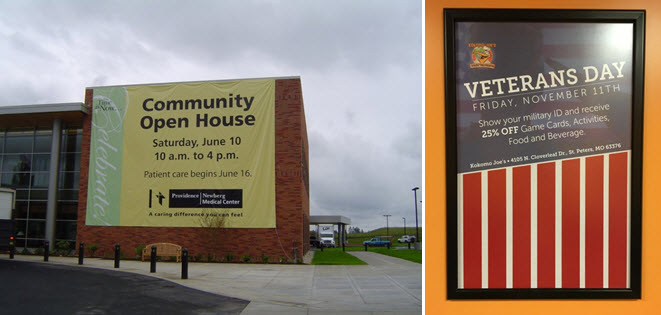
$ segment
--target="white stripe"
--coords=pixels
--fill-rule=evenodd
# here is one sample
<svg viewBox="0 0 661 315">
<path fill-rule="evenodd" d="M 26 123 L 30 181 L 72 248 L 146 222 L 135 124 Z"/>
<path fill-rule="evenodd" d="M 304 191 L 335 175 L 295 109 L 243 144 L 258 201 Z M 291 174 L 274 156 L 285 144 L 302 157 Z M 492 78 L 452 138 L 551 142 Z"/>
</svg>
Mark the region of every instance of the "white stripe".
<svg viewBox="0 0 661 315">
<path fill-rule="evenodd" d="M 603 175 L 604 180 L 603 193 L 603 238 L 603 288 L 609 288 L 609 162 L 609 155 L 604 155 L 604 159 L 603 166 L 604 164 Z"/>
<path fill-rule="evenodd" d="M 481 256 L 482 276 L 482 288 L 488 288 L 488 220 L 488 171 L 481 172 L 481 237 L 482 251 Z"/>
<path fill-rule="evenodd" d="M 537 288 L 537 217 L 538 213 L 537 204 L 537 163 L 531 166 L 531 207 L 531 237 L 530 235 L 531 243 L 531 288 Z"/>
<path fill-rule="evenodd" d="M 510 167 L 506 169 L 506 288 L 513 288 L 513 177 L 513 169 Z"/>
<path fill-rule="evenodd" d="M 463 228 L 463 212 L 464 208 L 463 199 L 463 176 L 459 173 L 457 181 L 457 202 L 458 200 L 457 209 L 457 238 L 458 242 L 457 247 L 458 262 L 457 260 L 458 280 L 458 288 L 463 290 L 464 286 L 464 274 L 463 263 L 464 259 Z"/>
<path fill-rule="evenodd" d="M 585 172 L 586 172 L 586 158 L 580 158 L 580 168 L 579 172 L 580 176 L 579 183 L 579 189 L 580 193 L 579 202 L 580 207 L 579 210 L 579 288 L 585 288 L 585 235 L 586 213 L 585 204 L 586 200 L 585 196 L 586 190 L 585 188 L 586 184 Z"/>
<path fill-rule="evenodd" d="M 626 194 L 627 198 L 626 202 L 627 206 L 627 220 L 626 224 L 627 232 L 627 239 L 626 243 L 627 249 L 626 277 L 626 287 L 630 289 L 630 254 L 631 256 L 630 250 L 630 246 L 631 225 L 630 199 L 631 201 L 630 195 L 631 191 L 630 187 L 631 183 L 631 157 L 630 152 L 627 152 L 627 190 Z"/>
<path fill-rule="evenodd" d="M 556 288 L 562 288 L 562 162 L 555 162 L 555 233 L 555 284 Z"/>
<path fill-rule="evenodd" d="M 562 288 L 562 160 L 553 161 L 555 168 L 555 288 Z M 538 215 L 537 203 L 538 195 L 537 179 L 538 175 L 538 163 L 531 163 L 531 284 L 531 288 L 537 288 L 538 283 L 538 231 L 537 227 Z M 603 288 L 609 288 L 609 195 L 610 175 L 609 171 L 610 161 L 609 155 L 620 152 L 612 152 L 603 156 L 603 191 Z M 482 288 L 488 288 L 488 171 L 481 171 L 481 244 Z M 585 288 L 585 166 L 585 157 L 581 157 L 580 163 L 580 287 Z M 510 288 L 512 281 L 512 238 L 512 173 L 512 168 L 506 168 L 507 202 L 506 222 L 507 226 L 506 238 L 507 262 L 507 287 Z M 461 175 L 470 173 L 461 173 L 458 178 L 458 206 L 460 210 L 458 214 L 458 234 L 459 249 L 458 254 L 459 288 L 463 288 L 463 200 L 462 196 L 463 184 Z M 626 287 L 630 288 L 630 270 L 631 210 L 630 205 L 631 195 L 631 150 L 621 152 L 627 152 L 627 264 Z"/>
</svg>

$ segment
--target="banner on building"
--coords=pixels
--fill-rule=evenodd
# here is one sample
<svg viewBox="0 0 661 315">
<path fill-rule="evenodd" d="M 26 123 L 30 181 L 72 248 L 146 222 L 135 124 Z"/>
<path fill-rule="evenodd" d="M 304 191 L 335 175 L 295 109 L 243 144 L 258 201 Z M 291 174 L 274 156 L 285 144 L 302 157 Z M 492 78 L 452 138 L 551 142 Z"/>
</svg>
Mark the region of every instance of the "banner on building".
<svg viewBox="0 0 661 315">
<path fill-rule="evenodd" d="M 93 106 L 86 224 L 112 226 L 196 227 L 275 228 L 275 81 L 271 79 L 247 80 L 103 87 L 93 88 Z"/>
<path fill-rule="evenodd" d="M 640 186 L 642 124 L 642 12 L 624 11 L 613 15 L 609 22 L 599 17 L 606 12 L 526 10 L 446 10 L 446 26 L 452 35 L 446 38 L 448 61 L 446 111 L 448 115 L 448 237 L 451 241 L 448 251 L 448 265 L 453 271 L 447 281 L 450 298 L 584 298 L 593 297 L 634 298 L 640 296 L 640 192 L 631 188 Z"/>
</svg>

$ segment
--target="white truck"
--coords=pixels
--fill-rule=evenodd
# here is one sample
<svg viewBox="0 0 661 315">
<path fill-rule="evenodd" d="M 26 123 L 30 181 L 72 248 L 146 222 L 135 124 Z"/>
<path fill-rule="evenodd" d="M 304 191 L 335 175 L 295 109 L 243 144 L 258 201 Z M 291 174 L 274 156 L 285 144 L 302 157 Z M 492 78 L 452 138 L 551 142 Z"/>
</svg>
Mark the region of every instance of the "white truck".
<svg viewBox="0 0 661 315">
<path fill-rule="evenodd" d="M 404 235 L 398 239 L 398 243 L 415 243 L 416 237 L 413 235 Z"/>
<path fill-rule="evenodd" d="M 319 235 L 319 241 L 321 246 L 328 247 L 336 247 L 336 245 L 334 237 L 334 225 L 319 225 L 318 233 Z"/>
<path fill-rule="evenodd" d="M 14 230 L 14 222 L 11 216 L 14 208 L 15 202 L 15 191 L 12 189 L 0 188 L 0 251 L 8 250 L 10 248 L 10 244 L 13 242 Z"/>
</svg>

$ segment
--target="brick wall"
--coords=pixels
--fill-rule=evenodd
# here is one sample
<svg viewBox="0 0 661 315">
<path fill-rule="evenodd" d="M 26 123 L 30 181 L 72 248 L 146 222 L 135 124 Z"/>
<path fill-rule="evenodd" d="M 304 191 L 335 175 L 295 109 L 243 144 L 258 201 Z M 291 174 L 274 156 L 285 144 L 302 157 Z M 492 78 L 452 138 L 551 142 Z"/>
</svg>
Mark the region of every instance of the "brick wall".
<svg viewBox="0 0 661 315">
<path fill-rule="evenodd" d="M 215 251 L 217 258 L 231 252 L 237 261 L 244 255 L 251 255 L 254 261 L 259 261 L 262 253 L 274 261 L 293 258 L 293 248 L 297 249 L 298 259 L 309 250 L 309 201 L 308 172 L 307 168 L 308 150 L 307 136 L 300 79 L 294 79 L 277 79 L 275 93 L 275 164 L 276 176 L 275 180 L 276 200 L 276 228 L 265 228 L 219 229 L 217 239 L 210 235 L 208 229 L 198 228 L 153 227 L 106 227 L 85 225 L 90 148 L 91 112 L 83 121 L 83 136 L 80 177 L 77 240 L 77 249 L 80 241 L 86 244 L 98 244 L 99 248 L 95 254 L 102 256 L 112 256 L 114 252 L 114 245 L 120 242 L 123 254 L 134 257 L 136 247 L 141 244 L 148 244 L 156 242 L 169 242 L 178 244 L 188 248 L 190 257 L 200 254 L 204 257 Z M 92 108 L 92 89 L 87 89 L 85 96 L 85 103 Z M 214 239 L 219 240 L 218 245 L 214 246 Z"/>
</svg>

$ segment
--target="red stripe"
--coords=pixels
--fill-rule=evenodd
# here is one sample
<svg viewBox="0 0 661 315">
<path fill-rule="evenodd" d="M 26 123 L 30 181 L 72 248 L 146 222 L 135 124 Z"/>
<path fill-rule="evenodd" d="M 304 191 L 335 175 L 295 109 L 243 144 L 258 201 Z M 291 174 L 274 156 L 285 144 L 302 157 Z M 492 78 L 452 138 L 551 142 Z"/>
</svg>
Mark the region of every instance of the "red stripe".
<svg viewBox="0 0 661 315">
<path fill-rule="evenodd" d="M 538 213 L 537 218 L 537 268 L 537 288 L 555 288 L 555 162 L 537 164 L 537 209 Z"/>
<path fill-rule="evenodd" d="M 530 166 L 519 167 L 513 168 L 513 288 L 530 288 L 530 225 L 530 204 Z"/>
<path fill-rule="evenodd" d="M 627 160 L 627 152 L 610 154 L 609 173 L 609 288 L 626 288 L 627 242 L 627 174 L 628 163 Z"/>
<path fill-rule="evenodd" d="M 580 284 L 579 274 L 580 252 L 580 159 L 562 161 L 562 288 L 578 288 Z"/>
<path fill-rule="evenodd" d="M 506 288 L 506 188 L 506 172 L 504 168 L 499 170 L 493 170 L 488 172 L 488 237 L 488 288 Z"/>
<path fill-rule="evenodd" d="M 603 277 L 603 175 L 603 156 L 586 157 L 585 184 L 585 283 L 586 288 L 604 288 Z"/>
<path fill-rule="evenodd" d="M 481 288 L 481 191 L 481 173 L 463 174 L 463 266 L 464 288 Z"/>
</svg>

